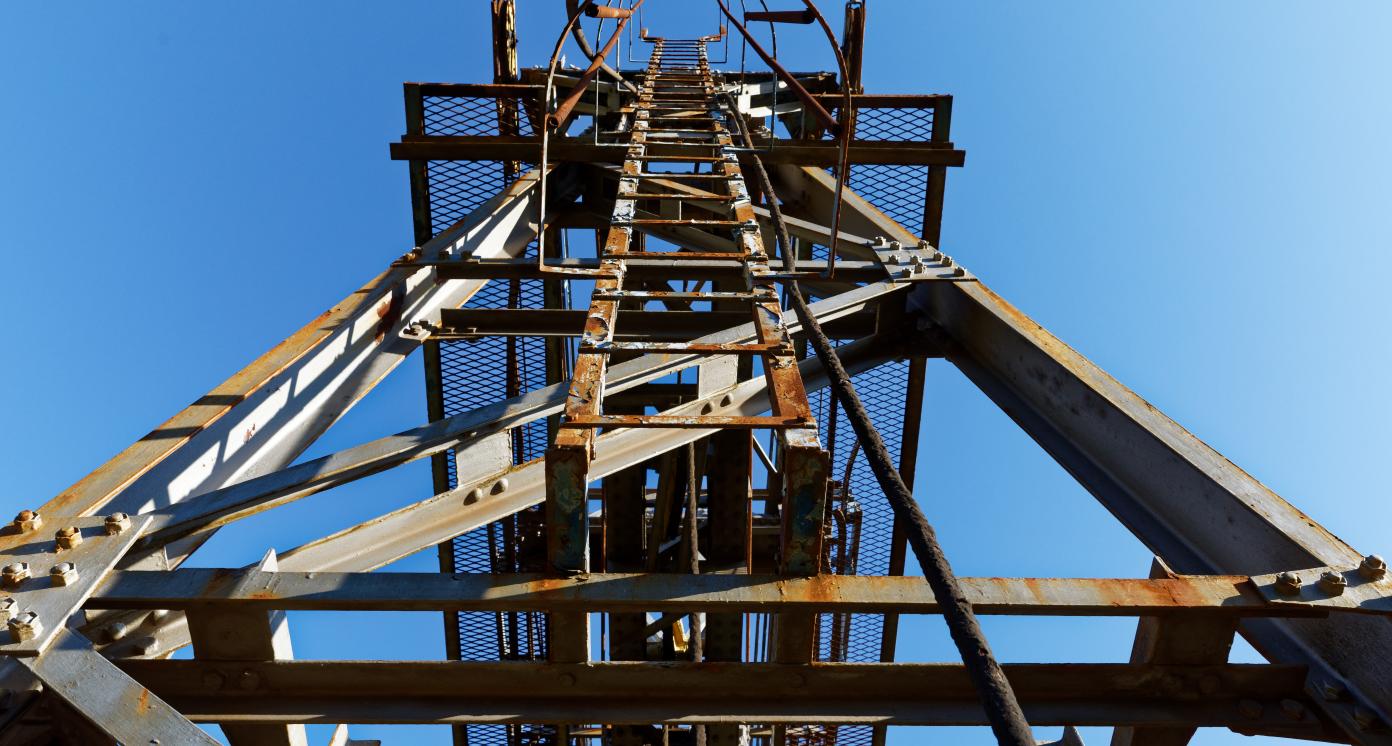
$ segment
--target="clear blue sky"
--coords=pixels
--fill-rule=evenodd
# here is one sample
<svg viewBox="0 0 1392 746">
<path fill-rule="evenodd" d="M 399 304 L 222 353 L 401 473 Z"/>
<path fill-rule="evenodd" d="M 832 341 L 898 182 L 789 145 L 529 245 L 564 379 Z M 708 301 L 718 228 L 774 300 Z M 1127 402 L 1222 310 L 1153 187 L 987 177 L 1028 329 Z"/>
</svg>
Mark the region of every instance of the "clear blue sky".
<svg viewBox="0 0 1392 746">
<path fill-rule="evenodd" d="M 949 177 L 943 247 L 1027 313 L 1362 551 L 1392 552 L 1384 472 L 1392 398 L 1386 388 L 1390 196 L 1389 6 L 1380 3 L 1174 2 L 936 3 L 872 0 L 866 78 L 868 91 L 954 93 L 954 140 L 968 151 L 968 166 Z M 39 505 L 372 276 L 411 245 L 405 165 L 387 158 L 387 142 L 402 133 L 401 81 L 482 81 L 489 75 L 486 2 L 8 4 L 0 12 L 0 255 L 12 284 L 0 297 L 11 340 L 0 378 L 2 511 Z M 933 364 L 923 441 L 947 468 L 925 470 L 915 489 L 961 575 L 1145 576 L 1149 554 L 953 369 Z M 197 557 L 202 565 L 245 565 L 269 544 L 282 550 L 430 492 L 424 468 L 404 468 L 226 530 Z M 988 619 L 987 628 L 999 657 L 1008 661 L 1120 661 L 1129 654 L 1132 622 Z M 317 454 L 418 424 L 425 417 L 419 363 L 411 361 L 315 448 Z M 375 614 L 330 624 L 320 614 L 293 617 L 299 657 L 374 658 Z M 522 0 L 522 63 L 544 60 L 561 18 L 561 0 Z M 936 618 L 905 625 L 900 647 L 906 660 L 953 660 L 954 654 Z M 441 656 L 439 617 L 420 614 L 405 620 L 406 659 Z M 652 0 L 655 30 L 677 22 L 713 24 L 705 4 Z M 444 743 L 442 730 L 353 728 L 354 737 L 385 736 L 393 743 Z M 794 68 L 830 67 L 814 36 L 779 48 Z M 984 732 L 899 732 L 895 743 L 989 743 Z M 1275 743 L 1204 731 L 1198 744 Z M 399 562 L 398 569 L 433 569 L 433 556 Z M 839 24 L 839 3 L 823 3 Z"/>
</svg>

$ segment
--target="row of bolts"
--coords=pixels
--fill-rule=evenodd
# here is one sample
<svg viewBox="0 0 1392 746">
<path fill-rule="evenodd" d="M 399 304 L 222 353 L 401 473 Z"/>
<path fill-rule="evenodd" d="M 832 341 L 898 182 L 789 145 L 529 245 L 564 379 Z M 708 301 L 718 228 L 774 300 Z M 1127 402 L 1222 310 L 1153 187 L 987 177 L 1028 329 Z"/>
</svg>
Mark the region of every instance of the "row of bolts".
<svg viewBox="0 0 1392 746">
<path fill-rule="evenodd" d="M 16 612 L 17 602 L 13 597 L 2 597 L 0 601 L 0 619 L 5 619 L 11 643 L 19 643 L 35 638 L 42 630 L 42 624 L 37 612 L 31 609 Z M 20 561 L 6 565 L 0 572 L 0 585 L 8 589 L 15 590 L 32 577 L 29 563 Z M 53 586 L 66 586 L 78 580 L 78 571 L 75 563 L 67 561 L 54 564 L 48 573 Z M 21 534 L 32 532 L 42 527 L 43 519 L 37 511 L 24 510 L 17 515 L 11 525 L 14 531 Z M 55 531 L 55 544 L 58 551 L 73 549 L 83 541 L 81 530 L 75 526 L 68 526 Z M 118 535 L 128 530 L 132 523 L 127 513 L 115 513 L 105 518 L 104 527 L 105 535 Z"/>
</svg>

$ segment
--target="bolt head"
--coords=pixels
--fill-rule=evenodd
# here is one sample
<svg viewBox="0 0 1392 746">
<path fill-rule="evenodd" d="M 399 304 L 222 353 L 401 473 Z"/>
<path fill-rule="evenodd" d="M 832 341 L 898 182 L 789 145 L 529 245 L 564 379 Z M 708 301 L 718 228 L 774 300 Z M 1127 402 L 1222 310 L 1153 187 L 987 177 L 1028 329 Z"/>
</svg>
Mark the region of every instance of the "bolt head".
<svg viewBox="0 0 1392 746">
<path fill-rule="evenodd" d="M 123 512 L 118 512 L 107 516 L 104 523 L 104 528 L 107 535 L 116 535 L 122 533 L 130 528 L 131 524 L 131 520 L 129 515 Z"/>
<path fill-rule="evenodd" d="M 1326 681 L 1321 684 L 1320 692 L 1323 698 L 1327 701 L 1338 701 L 1345 695 L 1346 689 L 1344 685 L 1336 681 Z"/>
<path fill-rule="evenodd" d="M 1329 595 L 1341 595 L 1347 586 L 1347 582 L 1343 575 L 1334 571 L 1324 571 L 1320 576 L 1318 583 L 1320 590 Z"/>
<path fill-rule="evenodd" d="M 1303 719 L 1305 712 L 1303 704 L 1298 701 L 1291 699 L 1284 699 L 1280 701 L 1280 707 L 1284 715 L 1289 719 L 1297 721 Z"/>
<path fill-rule="evenodd" d="M 77 580 L 79 576 L 76 568 L 74 564 L 70 562 L 63 562 L 54 565 L 50 570 L 50 577 L 54 585 L 59 586 L 64 586 L 69 585 Z"/>
<path fill-rule="evenodd" d="M 1244 717 L 1250 719 L 1256 719 L 1262 716 L 1263 708 L 1261 703 L 1252 699 L 1243 699 L 1238 702 L 1238 711 Z"/>
<path fill-rule="evenodd" d="M 1295 573 L 1287 571 L 1279 574 L 1276 579 L 1275 584 L 1275 588 L 1277 592 L 1283 595 L 1298 595 L 1303 584 L 1303 580 Z"/>
<path fill-rule="evenodd" d="M 55 541 L 59 550 L 71 549 L 81 543 L 83 539 L 82 534 L 79 528 L 75 526 L 60 528 L 55 534 Z"/>
<path fill-rule="evenodd" d="M 0 572 L 0 582 L 9 587 L 16 587 L 31 577 L 29 564 L 25 562 L 18 562 L 5 566 Z"/>
<path fill-rule="evenodd" d="M 43 521 L 41 516 L 38 511 L 30 510 L 23 510 L 18 513 L 12 523 L 13 527 L 22 533 L 32 531 L 42 526 Z"/>
<path fill-rule="evenodd" d="M 1363 559 L 1359 567 L 1359 572 L 1361 576 L 1368 580 L 1374 581 L 1383 579 L 1387 573 L 1387 564 L 1381 556 L 1374 554 L 1370 554 Z"/>
<path fill-rule="evenodd" d="M 42 630 L 42 625 L 36 612 L 26 609 L 8 620 L 7 625 L 12 643 L 19 643 L 35 638 Z"/>
<path fill-rule="evenodd" d="M 1353 718 L 1358 726 L 1364 730 L 1372 729 L 1378 722 L 1378 717 L 1374 712 L 1362 706 L 1355 706 L 1353 713 Z"/>
<path fill-rule="evenodd" d="M 0 620 L 7 621 L 13 617 L 18 604 L 12 597 L 4 597 L 0 599 Z"/>
</svg>

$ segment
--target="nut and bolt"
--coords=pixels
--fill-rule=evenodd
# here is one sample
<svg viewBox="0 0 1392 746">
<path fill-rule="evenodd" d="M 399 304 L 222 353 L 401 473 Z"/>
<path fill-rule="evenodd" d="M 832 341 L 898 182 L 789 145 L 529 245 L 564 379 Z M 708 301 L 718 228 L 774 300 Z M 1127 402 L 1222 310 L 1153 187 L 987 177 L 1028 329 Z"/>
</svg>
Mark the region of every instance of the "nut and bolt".
<svg viewBox="0 0 1392 746">
<path fill-rule="evenodd" d="M 1377 715 L 1371 710 L 1362 706 L 1355 706 L 1353 712 L 1353 718 L 1360 729 L 1367 730 L 1371 729 L 1378 723 L 1379 719 Z"/>
<path fill-rule="evenodd" d="M 82 542 L 83 538 L 80 529 L 74 526 L 60 528 L 55 534 L 55 541 L 59 550 L 65 550 L 73 548 Z"/>
<path fill-rule="evenodd" d="M 1381 556 L 1374 554 L 1370 554 L 1363 559 L 1358 569 L 1360 575 L 1364 578 L 1371 581 L 1375 581 L 1383 579 L 1387 573 L 1387 565 L 1385 561 Z"/>
<path fill-rule="evenodd" d="M 1288 571 L 1277 575 L 1275 582 L 1275 589 L 1279 594 L 1288 596 L 1299 595 L 1303 582 L 1299 575 Z"/>
<path fill-rule="evenodd" d="M 208 671 L 203 674 L 202 679 L 204 686 L 210 689 L 217 690 L 221 689 L 225 684 L 226 678 L 221 672 L 215 671 Z"/>
<path fill-rule="evenodd" d="M 1260 718 L 1263 712 L 1263 707 L 1260 702 L 1250 699 L 1243 699 L 1238 702 L 1238 711 L 1244 717 L 1250 719 L 1255 719 Z"/>
<path fill-rule="evenodd" d="M 117 512 L 106 517 L 104 524 L 104 528 L 107 535 L 116 535 L 124 532 L 130 529 L 131 525 L 131 520 L 128 514 L 121 512 Z"/>
<path fill-rule="evenodd" d="M 261 677 L 257 672 L 250 670 L 244 670 L 238 677 L 238 685 L 242 690 L 251 691 L 260 687 L 261 683 Z"/>
<path fill-rule="evenodd" d="M 1343 698 L 1347 691 L 1345 686 L 1341 683 L 1336 681 L 1326 681 L 1321 684 L 1320 691 L 1323 698 L 1327 701 L 1337 701 Z"/>
<path fill-rule="evenodd" d="M 14 616 L 17 606 L 17 602 L 11 597 L 0 598 L 0 620 L 7 621 Z"/>
<path fill-rule="evenodd" d="M 25 610 L 8 620 L 7 625 L 12 642 L 17 643 L 33 639 L 42 631 L 42 625 L 37 614 L 31 610 Z"/>
<path fill-rule="evenodd" d="M 42 526 L 43 521 L 41 516 L 37 511 L 29 510 L 23 510 L 18 513 L 12 523 L 13 527 L 22 533 L 34 530 Z"/>
<path fill-rule="evenodd" d="M 1284 715 L 1289 719 L 1298 721 L 1303 719 L 1305 714 L 1305 707 L 1298 701 L 1291 699 L 1284 699 L 1280 701 L 1280 707 Z"/>
<path fill-rule="evenodd" d="M 49 574 L 52 581 L 55 586 L 66 586 L 76 582 L 79 576 L 75 564 L 70 562 L 63 562 L 54 565 L 50 570 Z"/>
<path fill-rule="evenodd" d="M 1343 575 L 1330 569 L 1321 573 L 1318 583 L 1319 589 L 1328 595 L 1334 596 L 1341 595 L 1347 586 L 1347 582 Z"/>
<path fill-rule="evenodd" d="M 25 562 L 18 562 L 5 566 L 0 572 L 0 583 L 7 587 L 16 588 L 31 577 L 30 568 L 29 564 Z"/>
</svg>

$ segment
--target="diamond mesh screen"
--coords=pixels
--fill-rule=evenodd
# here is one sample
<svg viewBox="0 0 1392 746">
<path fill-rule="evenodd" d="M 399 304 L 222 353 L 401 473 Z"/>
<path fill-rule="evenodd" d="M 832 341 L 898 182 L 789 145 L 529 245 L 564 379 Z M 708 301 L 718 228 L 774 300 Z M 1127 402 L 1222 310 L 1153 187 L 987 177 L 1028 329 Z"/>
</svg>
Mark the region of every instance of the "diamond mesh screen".
<svg viewBox="0 0 1392 746">
<path fill-rule="evenodd" d="M 446 417 L 546 386 L 546 349 L 541 337 L 487 337 L 476 340 L 443 342 L 440 346 L 441 388 Z M 534 508 L 459 536 L 449 544 L 454 571 L 475 573 L 535 571 L 545 555 L 540 510 Z M 498 161 L 431 161 L 427 163 L 432 233 L 439 233 L 465 217 L 514 181 L 518 167 Z M 533 660 L 546 658 L 546 619 L 542 613 L 463 612 L 454 615 L 460 660 Z M 488 98 L 424 96 L 423 133 L 433 135 L 491 135 L 510 130 L 530 134 L 530 119 L 523 115 L 518 126 L 499 126 L 509 121 L 518 102 Z M 476 308 L 544 308 L 544 292 L 540 282 L 494 282 L 486 283 L 465 306 Z M 546 726 L 472 725 L 465 728 L 466 742 L 476 746 L 511 746 L 554 742 L 554 730 Z M 513 462 L 520 463 L 543 456 L 547 443 L 547 424 L 539 421 L 513 429 Z M 457 487 L 455 456 L 451 450 L 446 457 L 449 487 Z"/>
<path fill-rule="evenodd" d="M 833 502 L 825 565 L 836 574 L 889 575 L 894 521 L 893 511 L 878 484 L 841 409 L 826 390 L 812 395 L 821 435 L 831 455 L 832 478 L 842 485 Z M 852 165 L 846 186 L 912 233 L 922 236 L 928 167 L 922 166 L 878 165 Z M 904 422 L 904 401 L 908 386 L 909 362 L 895 361 L 856 375 L 852 382 L 896 463 L 900 461 Z M 884 616 L 872 614 L 827 614 L 820 617 L 818 632 L 818 660 L 832 662 L 878 662 L 881 657 Z M 860 140 L 930 140 L 933 127 L 932 108 L 865 108 L 858 112 L 856 138 Z M 789 743 L 812 745 L 869 746 L 873 740 L 872 727 L 805 726 L 789 733 Z M 826 247 L 814 246 L 813 257 L 826 258 Z"/>
</svg>

